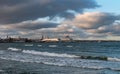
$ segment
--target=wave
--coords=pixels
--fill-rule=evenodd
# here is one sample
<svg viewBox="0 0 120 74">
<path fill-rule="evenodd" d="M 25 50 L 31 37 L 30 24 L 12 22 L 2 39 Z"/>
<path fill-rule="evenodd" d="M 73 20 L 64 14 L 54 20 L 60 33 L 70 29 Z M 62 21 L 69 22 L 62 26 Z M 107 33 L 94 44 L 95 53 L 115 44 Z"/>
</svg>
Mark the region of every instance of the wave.
<svg viewBox="0 0 120 74">
<path fill-rule="evenodd" d="M 67 45 L 66 47 L 70 48 L 74 47 L 72 45 Z"/>
<path fill-rule="evenodd" d="M 79 56 L 67 54 L 61 54 L 55 53 L 43 52 L 31 50 L 24 50 L 21 52 L 25 53 L 38 55 L 44 56 L 57 57 L 65 57 L 74 58 L 79 57 Z"/>
<path fill-rule="evenodd" d="M 37 45 L 38 47 L 42 47 L 42 45 Z"/>
<path fill-rule="evenodd" d="M 92 66 L 87 65 L 83 66 L 85 65 L 74 65 L 76 64 L 72 65 L 73 64 L 70 65 L 69 63 L 69 65 L 61 63 L 53 63 L 47 62 L 43 62 L 40 64 L 51 65 L 63 67 L 67 67 L 67 66 L 80 68 L 89 69 L 101 70 L 102 69 L 109 69 L 110 68 L 107 68 L 100 66 L 94 66 L 90 65 Z M 114 70 L 116 69 L 111 69 L 111 67 L 110 70 Z"/>
<path fill-rule="evenodd" d="M 49 45 L 49 47 L 57 47 L 57 45 Z"/>
<path fill-rule="evenodd" d="M 24 45 L 29 47 L 30 45 L 30 47 L 34 45 L 32 44 L 26 44 Z"/>
<path fill-rule="evenodd" d="M 88 59 L 93 60 L 98 60 L 109 61 L 120 62 L 120 58 L 115 58 L 103 56 L 81 56 L 69 54 L 63 53 L 64 54 L 57 53 L 43 52 L 32 50 L 24 50 L 16 48 L 9 47 L 8 50 L 13 51 L 17 51 L 15 52 L 20 51 L 23 53 L 30 54 L 43 56 L 54 57 L 64 57 L 69 58 L 82 59 L 87 59 L 90 60 Z"/>
<path fill-rule="evenodd" d="M 111 61 L 120 62 L 120 59 L 118 58 L 114 58 L 108 57 L 108 60 Z"/>
<path fill-rule="evenodd" d="M 22 50 L 21 48 L 21 53 L 11 52 L 12 53 L 8 52 L 4 52 L 4 53 L 0 55 L 0 58 L 6 60 L 11 60 L 21 62 L 37 63 L 42 64 L 54 66 L 72 67 L 82 68 L 93 69 L 99 70 L 100 69 L 106 69 L 120 71 L 120 62 L 117 61 L 119 61 L 119 58 L 113 58 L 107 57 L 107 61 L 100 61 L 105 57 L 101 58 L 101 55 L 100 57 L 86 56 L 80 56 L 68 54 L 60 54 L 56 53 L 44 52 L 29 50 Z M 18 49 L 16 48 L 12 48 L 12 51 L 14 49 Z M 101 60 L 98 60 L 98 58 L 101 59 Z M 11 48 L 9 48 L 10 49 L 11 51 Z M 115 61 L 116 61 L 118 62 L 114 62 Z M 66 58 L 67 57 L 69 58 Z"/>
<path fill-rule="evenodd" d="M 22 57 L 18 58 L 12 58 L 14 57 L 10 58 L 1 58 L 0 56 L 1 59 L 8 60 L 16 61 L 26 63 L 35 63 L 47 65 L 53 66 L 66 67 L 72 67 L 79 68 L 88 69 L 99 70 L 108 69 L 106 70 L 120 71 L 119 64 L 117 68 L 116 68 L 115 64 L 110 62 L 110 63 L 99 62 L 97 61 L 98 62 L 94 61 L 97 63 L 94 63 L 90 61 L 86 60 L 88 61 L 82 60 L 68 59 L 60 59 L 56 58 L 58 59 L 52 58 L 48 59 L 50 58 L 43 58 L 45 59 L 41 58 L 41 59 L 33 57 L 27 57 L 27 58 L 23 55 Z"/>
<path fill-rule="evenodd" d="M 9 47 L 8 50 L 13 51 L 22 51 L 22 49 L 15 48 L 11 47 Z"/>
<path fill-rule="evenodd" d="M 4 72 L 4 70 L 0 70 L 0 72 Z"/>
<path fill-rule="evenodd" d="M 43 52 L 32 50 L 24 50 L 16 48 L 10 47 L 7 49 L 11 51 L 17 51 L 15 52 L 20 51 L 23 53 L 31 54 L 44 56 L 55 57 L 62 57 L 75 58 L 80 57 L 78 56 L 69 54 L 65 54 L 64 52 L 64 54 L 54 53 L 47 52 Z"/>
</svg>

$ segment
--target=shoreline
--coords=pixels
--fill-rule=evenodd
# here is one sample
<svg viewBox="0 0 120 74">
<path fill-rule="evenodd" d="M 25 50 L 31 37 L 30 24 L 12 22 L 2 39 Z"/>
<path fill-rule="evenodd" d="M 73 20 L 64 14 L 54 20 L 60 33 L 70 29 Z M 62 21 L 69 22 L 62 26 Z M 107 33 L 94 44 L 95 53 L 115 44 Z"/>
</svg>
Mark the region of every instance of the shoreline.
<svg viewBox="0 0 120 74">
<path fill-rule="evenodd" d="M 14 41 L 0 41 L 0 43 L 59 43 L 72 42 L 99 42 L 97 43 L 106 42 L 120 42 L 120 40 L 74 40 L 70 41 L 32 41 L 28 42 L 30 41 L 26 42 L 22 42 L 16 41 L 18 42 Z"/>
</svg>

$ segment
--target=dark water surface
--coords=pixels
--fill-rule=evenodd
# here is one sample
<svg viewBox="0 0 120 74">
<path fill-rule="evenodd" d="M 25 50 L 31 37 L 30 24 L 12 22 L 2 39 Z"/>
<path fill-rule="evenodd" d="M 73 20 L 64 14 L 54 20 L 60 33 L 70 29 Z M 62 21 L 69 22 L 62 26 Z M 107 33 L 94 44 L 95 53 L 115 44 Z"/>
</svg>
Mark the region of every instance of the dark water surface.
<svg viewBox="0 0 120 74">
<path fill-rule="evenodd" d="M 60 42 L 56 43 L 0 43 L 0 74 L 120 74 L 120 42 L 79 42 Z"/>
</svg>

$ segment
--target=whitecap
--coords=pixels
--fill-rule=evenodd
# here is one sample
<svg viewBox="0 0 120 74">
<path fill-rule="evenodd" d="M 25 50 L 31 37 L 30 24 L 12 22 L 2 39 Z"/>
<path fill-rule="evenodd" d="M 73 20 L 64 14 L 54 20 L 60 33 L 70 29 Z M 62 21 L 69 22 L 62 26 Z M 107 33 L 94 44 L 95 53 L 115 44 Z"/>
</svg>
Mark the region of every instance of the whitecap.
<svg viewBox="0 0 120 74">
<path fill-rule="evenodd" d="M 113 61 L 120 62 L 120 59 L 118 58 L 113 58 L 109 57 L 108 60 L 109 61 Z"/>
<path fill-rule="evenodd" d="M 4 72 L 4 70 L 0 70 L 0 72 Z"/>
<path fill-rule="evenodd" d="M 9 47 L 8 50 L 13 51 L 22 51 L 22 49 L 15 48 L 11 47 Z"/>
<path fill-rule="evenodd" d="M 57 47 L 57 45 L 49 45 L 49 47 Z"/>
<path fill-rule="evenodd" d="M 21 52 L 25 53 L 37 55 L 47 56 L 54 57 L 67 57 L 72 58 L 79 57 L 79 56 L 67 54 L 61 54 L 55 53 L 43 52 L 31 50 L 24 50 Z"/>
<path fill-rule="evenodd" d="M 25 46 L 30 46 L 30 47 L 34 45 L 32 44 L 25 44 Z"/>
<path fill-rule="evenodd" d="M 42 47 L 42 45 L 37 45 L 38 47 Z"/>
<path fill-rule="evenodd" d="M 10 60 L 23 62 L 38 63 L 49 65 L 62 66 L 77 67 L 81 68 L 94 69 L 98 70 L 101 69 L 102 69 L 118 70 L 118 71 L 120 70 L 120 66 L 119 62 L 104 61 L 94 60 L 78 59 L 72 57 L 77 57 L 79 56 L 68 54 L 60 54 L 56 53 L 44 52 L 29 50 L 23 50 L 22 52 L 24 53 L 17 53 L 17 54 L 14 52 L 9 53 L 2 56 L 2 54 L 0 57 L 1 59 Z M 35 55 L 30 55 L 33 54 Z M 70 58 L 65 58 L 68 57 Z"/>
<path fill-rule="evenodd" d="M 65 47 L 70 47 L 68 48 L 74 47 L 72 45 L 68 45 Z"/>
</svg>

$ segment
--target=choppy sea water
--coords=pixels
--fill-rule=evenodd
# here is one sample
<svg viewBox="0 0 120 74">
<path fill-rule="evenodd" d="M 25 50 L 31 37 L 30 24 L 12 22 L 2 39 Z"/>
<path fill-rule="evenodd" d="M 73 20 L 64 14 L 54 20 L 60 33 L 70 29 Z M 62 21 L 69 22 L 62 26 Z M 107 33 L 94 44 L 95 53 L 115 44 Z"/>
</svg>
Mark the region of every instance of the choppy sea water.
<svg viewBox="0 0 120 74">
<path fill-rule="evenodd" d="M 0 74 L 120 74 L 120 42 L 59 42 L 57 43 L 0 43 Z"/>
</svg>

